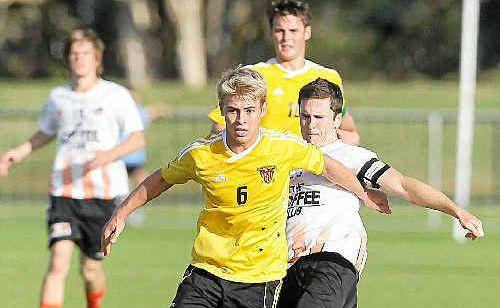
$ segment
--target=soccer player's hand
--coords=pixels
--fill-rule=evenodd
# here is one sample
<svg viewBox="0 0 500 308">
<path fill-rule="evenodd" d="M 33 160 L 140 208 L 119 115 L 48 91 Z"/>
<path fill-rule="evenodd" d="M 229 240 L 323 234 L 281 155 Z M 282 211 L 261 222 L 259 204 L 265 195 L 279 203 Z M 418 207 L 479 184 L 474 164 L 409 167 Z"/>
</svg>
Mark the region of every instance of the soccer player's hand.
<svg viewBox="0 0 500 308">
<path fill-rule="evenodd" d="M 387 214 L 391 214 L 392 212 L 389 206 L 387 195 L 383 192 L 379 190 L 373 189 L 367 189 L 366 191 L 369 199 L 373 204 L 369 205 L 365 203 L 368 207 L 372 208 L 381 213 Z"/>
<path fill-rule="evenodd" d="M 120 234 L 124 231 L 126 219 L 122 219 L 115 213 L 108 222 L 104 228 L 103 233 L 103 238 L 101 250 L 103 251 L 105 256 L 110 255 L 111 245 L 116 243 Z"/>
<path fill-rule="evenodd" d="M 463 228 L 468 231 L 465 237 L 470 239 L 473 240 L 484 236 L 484 232 L 483 228 L 482 223 L 479 219 L 470 213 L 464 210 L 458 215 L 458 219 Z"/>
<path fill-rule="evenodd" d="M 94 152 L 94 158 L 91 160 L 85 163 L 83 167 L 84 173 L 86 173 L 95 169 L 102 167 L 107 164 L 111 162 L 109 156 L 106 151 L 98 151 Z"/>
<path fill-rule="evenodd" d="M 9 150 L 1 156 L 0 161 L 0 176 L 7 176 L 10 167 L 13 163 L 17 163 L 21 161 L 23 159 L 16 154 L 18 153 L 14 150 Z"/>
</svg>

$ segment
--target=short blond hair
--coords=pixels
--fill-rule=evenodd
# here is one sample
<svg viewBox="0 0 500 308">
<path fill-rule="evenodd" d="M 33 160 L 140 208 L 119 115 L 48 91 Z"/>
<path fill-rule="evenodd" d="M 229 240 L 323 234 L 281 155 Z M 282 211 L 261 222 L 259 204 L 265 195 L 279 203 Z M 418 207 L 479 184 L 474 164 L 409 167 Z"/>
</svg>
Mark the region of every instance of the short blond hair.
<svg viewBox="0 0 500 308">
<path fill-rule="evenodd" d="M 103 70 L 102 62 L 103 58 L 103 54 L 105 47 L 104 43 L 102 41 L 93 30 L 89 29 L 77 29 L 73 30 L 64 43 L 63 50 L 64 59 L 68 65 L 69 63 L 69 57 L 73 43 L 80 41 L 86 41 L 91 42 L 93 46 L 96 53 L 96 57 L 100 64 L 97 70 L 97 76 L 101 75 Z"/>
<path fill-rule="evenodd" d="M 234 69 L 231 69 L 223 73 L 218 82 L 217 87 L 217 92 L 220 110 L 222 111 L 225 103 L 231 98 L 236 97 L 258 101 L 262 106 L 266 101 L 267 86 L 265 81 L 261 74 L 249 68 L 240 65 Z"/>
</svg>

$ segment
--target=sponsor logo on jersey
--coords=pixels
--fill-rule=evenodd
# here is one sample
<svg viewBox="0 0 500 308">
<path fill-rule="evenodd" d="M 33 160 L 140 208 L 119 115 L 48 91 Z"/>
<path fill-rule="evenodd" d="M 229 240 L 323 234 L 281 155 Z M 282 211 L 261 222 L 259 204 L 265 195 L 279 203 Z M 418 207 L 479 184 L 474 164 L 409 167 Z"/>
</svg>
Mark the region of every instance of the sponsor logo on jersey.
<svg viewBox="0 0 500 308">
<path fill-rule="evenodd" d="M 218 183 L 221 182 L 226 182 L 227 180 L 227 179 L 223 173 L 219 174 L 214 180 L 214 182 Z"/>
<path fill-rule="evenodd" d="M 303 207 L 312 207 L 321 206 L 321 191 L 317 190 L 304 190 L 303 187 L 305 186 L 304 183 L 299 183 L 290 186 L 289 195 L 289 199 L 287 211 L 287 220 L 295 216 L 303 214 Z"/>
<path fill-rule="evenodd" d="M 274 180 L 274 176 L 276 168 L 276 166 L 266 166 L 257 168 L 257 169 L 264 183 L 268 184 L 272 182 Z"/>
</svg>

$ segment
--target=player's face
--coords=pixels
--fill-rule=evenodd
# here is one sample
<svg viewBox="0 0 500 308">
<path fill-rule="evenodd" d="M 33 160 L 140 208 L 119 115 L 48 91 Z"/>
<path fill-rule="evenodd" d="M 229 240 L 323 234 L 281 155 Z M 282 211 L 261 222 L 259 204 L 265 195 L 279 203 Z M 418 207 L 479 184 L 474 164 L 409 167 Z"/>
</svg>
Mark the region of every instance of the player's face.
<svg viewBox="0 0 500 308">
<path fill-rule="evenodd" d="M 298 59 L 303 59 L 305 56 L 306 43 L 311 37 L 311 26 L 305 26 L 301 18 L 293 15 L 287 15 L 283 16 L 277 15 L 274 19 L 272 30 L 272 36 L 276 57 L 282 62 L 289 62 Z"/>
<path fill-rule="evenodd" d="M 92 43 L 88 41 L 84 40 L 79 40 L 72 43 L 71 49 L 68 57 L 71 71 L 73 76 L 78 78 L 90 76 L 97 76 L 97 70 L 100 65 L 100 61 L 98 58 L 97 53 Z"/>
<path fill-rule="evenodd" d="M 330 98 L 325 98 L 323 99 L 309 99 L 301 102 L 300 111 L 300 121 L 302 136 L 308 142 L 317 146 L 321 146 L 329 144 L 337 139 L 336 129 L 338 129 L 341 123 L 342 114 L 338 114 L 335 118 L 334 113 L 330 108 Z"/>
<path fill-rule="evenodd" d="M 265 103 L 262 107 L 258 101 L 244 97 L 234 96 L 225 103 L 223 109 L 223 115 L 225 116 L 226 126 L 227 140 L 230 146 L 232 145 L 245 148 L 251 146 L 257 138 L 261 119 L 265 113 Z"/>
</svg>

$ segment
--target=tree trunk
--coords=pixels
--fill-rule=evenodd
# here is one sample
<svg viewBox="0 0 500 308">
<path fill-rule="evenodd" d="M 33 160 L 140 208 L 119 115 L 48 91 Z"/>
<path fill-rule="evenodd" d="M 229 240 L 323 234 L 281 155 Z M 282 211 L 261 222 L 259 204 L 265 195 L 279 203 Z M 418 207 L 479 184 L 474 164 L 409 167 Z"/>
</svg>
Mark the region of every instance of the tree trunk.
<svg viewBox="0 0 500 308">
<path fill-rule="evenodd" d="M 149 23 L 149 17 L 146 4 L 143 0 L 133 0 L 127 0 L 118 2 L 118 11 L 117 26 L 119 38 L 120 54 L 122 55 L 125 65 L 127 78 L 131 86 L 139 88 L 149 83 L 151 79 L 148 73 L 147 58 L 143 44 L 138 26 L 145 29 Z"/>
<path fill-rule="evenodd" d="M 223 26 L 225 18 L 224 14 L 226 5 L 226 0 L 208 0 L 206 7 L 206 29 L 207 51 L 207 56 L 210 69 L 212 73 L 220 71 L 220 63 L 223 62 L 224 55 L 222 54 L 224 41 L 224 31 Z"/>
<path fill-rule="evenodd" d="M 200 87 L 205 85 L 207 80 L 206 56 L 205 41 L 202 29 L 202 0 L 165 0 L 167 12 L 177 28 L 177 52 L 180 74 L 183 82 L 188 85 L 194 87 Z"/>
</svg>

